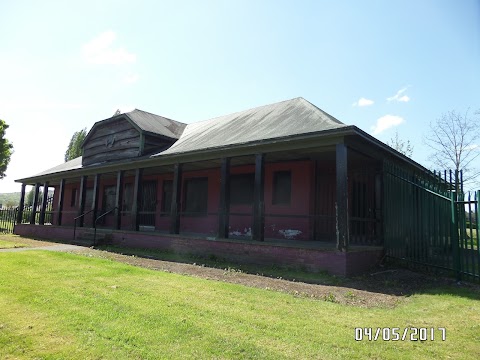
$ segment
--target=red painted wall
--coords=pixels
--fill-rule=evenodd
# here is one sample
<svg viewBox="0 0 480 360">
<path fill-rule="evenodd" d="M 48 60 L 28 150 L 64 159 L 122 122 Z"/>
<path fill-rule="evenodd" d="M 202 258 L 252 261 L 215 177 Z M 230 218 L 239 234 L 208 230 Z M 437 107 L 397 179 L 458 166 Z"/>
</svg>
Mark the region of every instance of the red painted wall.
<svg viewBox="0 0 480 360">
<path fill-rule="evenodd" d="M 312 161 L 300 161 L 265 164 L 265 238 L 308 240 L 312 239 L 312 227 L 313 221 L 309 215 L 313 213 L 312 179 L 313 169 Z M 208 214 L 199 216 L 181 215 L 180 220 L 180 232 L 186 234 L 200 234 L 215 237 L 218 231 L 218 212 L 220 192 L 220 169 L 210 169 L 198 171 L 184 171 L 182 178 L 182 187 L 181 204 L 184 204 L 184 193 L 185 183 L 188 179 L 196 177 L 208 177 Z M 233 236 L 249 238 L 253 222 L 252 205 L 231 205 L 230 213 L 243 215 L 230 215 L 229 234 Z M 275 205 L 272 202 L 274 171 L 291 171 L 291 201 L 289 205 Z M 73 219 L 79 212 L 79 195 L 80 187 L 79 183 L 66 183 L 65 188 L 64 209 L 62 219 L 62 225 L 73 225 Z M 161 208 L 163 192 L 163 180 L 172 180 L 172 174 L 143 176 L 142 181 L 157 180 L 157 201 L 155 221 L 155 230 L 168 232 L 170 227 L 170 216 L 161 214 Z M 102 205 L 105 186 L 116 186 L 116 179 L 106 179 L 100 176 L 100 184 L 98 204 L 100 209 Z M 231 168 L 231 174 L 254 173 L 254 166 L 240 166 Z M 123 214 L 122 219 L 122 230 L 132 230 L 132 219 L 130 214 Z M 113 227 L 113 215 L 108 215 L 105 219 L 104 226 Z M 77 192 L 76 206 L 72 206 L 72 191 L 76 187 Z M 124 178 L 124 184 L 133 184 L 134 179 L 130 176 Z M 85 225 L 89 227 L 92 223 L 91 216 L 86 214 Z M 87 188 L 93 188 L 93 176 L 87 182 Z"/>
</svg>

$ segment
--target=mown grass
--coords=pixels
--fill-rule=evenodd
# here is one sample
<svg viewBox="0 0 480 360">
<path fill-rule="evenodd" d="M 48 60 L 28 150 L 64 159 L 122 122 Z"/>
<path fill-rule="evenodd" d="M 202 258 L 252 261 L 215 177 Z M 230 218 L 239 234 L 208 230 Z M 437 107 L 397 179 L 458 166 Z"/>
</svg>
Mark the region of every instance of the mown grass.
<svg viewBox="0 0 480 360">
<path fill-rule="evenodd" d="M 201 358 L 322 359 L 391 359 L 438 358 L 477 359 L 480 352 L 480 303 L 477 291 L 460 288 L 445 288 L 412 296 L 394 309 L 379 308 L 365 309 L 305 298 L 282 293 L 134 267 L 113 261 L 71 254 L 42 251 L 29 251 L 20 253 L 0 253 L 0 358 L 38 359 L 157 359 L 166 358 L 197 359 Z M 417 342 L 407 341 L 354 341 L 354 327 L 446 327 L 447 340 Z"/>
<path fill-rule="evenodd" d="M 14 248 L 25 247 L 26 245 L 14 242 L 15 241 L 7 241 L 0 239 L 0 249 Z"/>
</svg>

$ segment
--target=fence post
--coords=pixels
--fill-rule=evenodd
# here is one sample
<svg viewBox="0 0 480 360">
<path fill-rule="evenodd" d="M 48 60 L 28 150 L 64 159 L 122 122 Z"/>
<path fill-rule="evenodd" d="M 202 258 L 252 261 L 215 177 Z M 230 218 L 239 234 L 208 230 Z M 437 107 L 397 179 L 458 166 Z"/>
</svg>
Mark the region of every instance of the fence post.
<svg viewBox="0 0 480 360">
<path fill-rule="evenodd" d="M 453 262 L 453 266 L 456 276 L 457 281 L 461 281 L 461 261 L 459 251 L 459 241 L 458 214 L 456 192 L 452 192 L 451 195 L 451 232 L 452 248 Z"/>
</svg>

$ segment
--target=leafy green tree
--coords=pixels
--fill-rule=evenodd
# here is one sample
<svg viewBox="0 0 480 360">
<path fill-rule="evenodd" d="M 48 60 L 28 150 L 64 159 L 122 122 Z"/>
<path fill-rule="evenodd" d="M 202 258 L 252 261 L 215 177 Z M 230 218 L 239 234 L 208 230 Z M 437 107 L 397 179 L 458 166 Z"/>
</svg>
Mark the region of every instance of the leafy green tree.
<svg viewBox="0 0 480 360">
<path fill-rule="evenodd" d="M 71 139 L 66 152 L 65 155 L 65 161 L 68 161 L 76 158 L 82 155 L 82 147 L 83 141 L 84 141 L 87 134 L 86 128 L 74 133 Z"/>
<path fill-rule="evenodd" d="M 26 206 L 32 206 L 33 204 L 34 197 L 35 193 L 35 187 L 32 187 L 31 189 L 26 196 L 25 205 Z M 43 193 L 40 189 L 38 196 L 38 200 L 37 198 L 38 203 L 36 204 L 40 203 L 43 197 Z"/>
<path fill-rule="evenodd" d="M 4 120 L 0 119 L 0 179 L 4 178 L 6 174 L 5 173 L 8 165 L 10 161 L 11 156 L 13 152 L 13 146 L 5 137 L 6 129 L 9 127 Z"/>
</svg>

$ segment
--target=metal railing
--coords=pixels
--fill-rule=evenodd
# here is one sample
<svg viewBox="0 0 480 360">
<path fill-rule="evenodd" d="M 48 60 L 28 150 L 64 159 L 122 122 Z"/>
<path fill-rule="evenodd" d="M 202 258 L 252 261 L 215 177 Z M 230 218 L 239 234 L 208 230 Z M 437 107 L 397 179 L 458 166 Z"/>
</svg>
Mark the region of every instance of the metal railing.
<svg viewBox="0 0 480 360">
<path fill-rule="evenodd" d="M 92 209 L 74 218 L 74 223 L 73 240 L 77 239 L 76 238 L 76 232 L 77 220 L 94 211 L 94 209 Z"/>
<path fill-rule="evenodd" d="M 94 222 L 94 231 L 93 246 L 96 246 L 96 241 L 97 225 L 98 221 L 118 208 L 116 205 L 115 207 L 105 212 L 96 218 Z"/>
</svg>

